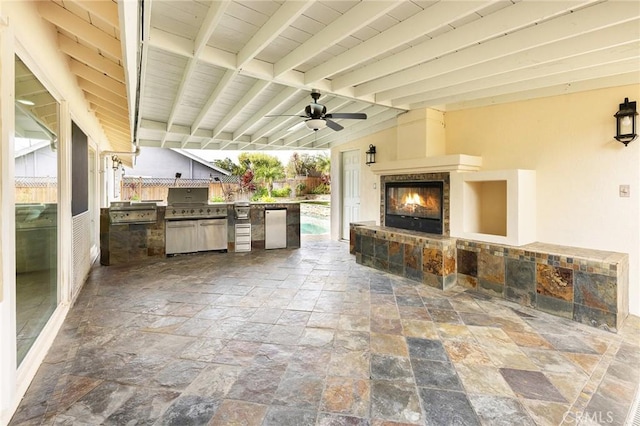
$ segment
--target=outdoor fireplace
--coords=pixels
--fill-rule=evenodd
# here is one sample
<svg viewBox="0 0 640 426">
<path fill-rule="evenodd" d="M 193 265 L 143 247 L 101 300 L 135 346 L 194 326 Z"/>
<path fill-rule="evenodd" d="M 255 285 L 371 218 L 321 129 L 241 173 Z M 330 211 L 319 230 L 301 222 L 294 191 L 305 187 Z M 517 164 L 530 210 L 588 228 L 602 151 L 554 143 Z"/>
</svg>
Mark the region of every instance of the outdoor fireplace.
<svg viewBox="0 0 640 426">
<path fill-rule="evenodd" d="M 443 181 L 406 182 L 388 182 L 385 186 L 385 226 L 394 227 L 436 234 L 443 234 Z"/>
</svg>

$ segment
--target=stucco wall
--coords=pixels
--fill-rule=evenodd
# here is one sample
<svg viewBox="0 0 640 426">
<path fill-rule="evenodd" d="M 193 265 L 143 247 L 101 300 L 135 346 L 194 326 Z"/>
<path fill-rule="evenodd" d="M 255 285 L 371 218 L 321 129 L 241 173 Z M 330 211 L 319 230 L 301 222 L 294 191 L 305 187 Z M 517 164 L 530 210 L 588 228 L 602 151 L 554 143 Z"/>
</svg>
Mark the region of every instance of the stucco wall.
<svg viewBox="0 0 640 426">
<path fill-rule="evenodd" d="M 331 150 L 331 162 L 332 166 L 331 179 L 332 185 L 331 204 L 338 208 L 332 208 L 331 215 L 331 239 L 340 239 L 341 233 L 341 204 L 340 200 L 341 194 L 341 153 L 354 150 L 360 150 L 360 162 L 362 166 L 360 170 L 360 216 L 357 221 L 375 221 L 379 224 L 380 211 L 379 196 L 379 189 L 380 181 L 379 177 L 371 172 L 370 168 L 365 165 L 365 153 L 368 149 L 370 144 L 376 145 L 376 162 L 396 160 L 396 128 L 394 127 L 357 140 L 343 144 Z"/>
<path fill-rule="evenodd" d="M 482 170 L 531 169 L 536 171 L 537 196 L 536 221 L 538 242 L 628 253 L 630 264 L 629 288 L 630 313 L 640 316 L 640 139 L 626 146 L 614 140 L 615 128 L 614 114 L 625 97 L 635 100 L 634 96 L 640 93 L 640 85 L 624 86 L 471 109 L 445 112 L 446 140 L 446 154 L 464 154 L 481 156 L 483 160 Z M 396 128 L 392 128 L 332 149 L 332 206 L 332 238 L 340 238 L 340 153 L 352 149 L 360 149 L 362 158 L 361 178 L 361 221 L 370 220 L 379 221 L 379 179 L 364 164 L 364 153 L 371 142 L 378 148 L 377 161 L 396 160 Z M 630 198 L 622 198 L 618 195 L 621 184 L 630 185 Z"/>
<path fill-rule="evenodd" d="M 627 147 L 613 139 L 615 132 L 614 114 L 625 97 L 632 97 L 640 92 L 640 86 L 633 85 L 451 112 L 446 113 L 447 154 L 460 153 L 483 156 L 483 170 L 520 168 L 535 170 L 537 175 L 537 237 L 540 242 L 629 253 L 630 259 L 630 312 L 640 316 L 640 285 L 638 277 L 640 249 L 640 141 L 636 140 Z M 631 195 L 628 199 L 619 197 L 620 184 L 631 184 Z"/>
</svg>

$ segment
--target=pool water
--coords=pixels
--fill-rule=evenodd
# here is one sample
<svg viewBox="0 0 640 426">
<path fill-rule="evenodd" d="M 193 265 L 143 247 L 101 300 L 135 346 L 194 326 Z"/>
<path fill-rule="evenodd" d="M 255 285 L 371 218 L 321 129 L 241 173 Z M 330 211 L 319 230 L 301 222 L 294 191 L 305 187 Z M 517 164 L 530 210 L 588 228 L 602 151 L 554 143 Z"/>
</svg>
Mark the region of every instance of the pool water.
<svg viewBox="0 0 640 426">
<path fill-rule="evenodd" d="M 310 235 L 326 234 L 330 232 L 330 224 L 328 219 L 313 217 L 305 215 L 301 215 L 301 222 L 300 226 L 302 235 Z"/>
</svg>

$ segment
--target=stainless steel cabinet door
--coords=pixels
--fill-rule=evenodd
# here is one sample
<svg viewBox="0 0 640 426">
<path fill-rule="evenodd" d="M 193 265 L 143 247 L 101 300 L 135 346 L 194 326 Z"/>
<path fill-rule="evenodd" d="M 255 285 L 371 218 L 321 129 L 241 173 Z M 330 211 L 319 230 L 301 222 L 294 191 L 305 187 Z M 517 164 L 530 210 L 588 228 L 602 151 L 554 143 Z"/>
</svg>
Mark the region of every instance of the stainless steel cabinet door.
<svg viewBox="0 0 640 426">
<path fill-rule="evenodd" d="M 188 220 L 184 221 L 166 221 L 166 254 L 186 253 L 198 251 L 198 241 L 197 237 L 198 233 L 198 221 L 194 220 Z"/>
<path fill-rule="evenodd" d="M 286 210 L 265 210 L 265 249 L 286 248 L 287 244 Z"/>
<path fill-rule="evenodd" d="M 199 220 L 198 241 L 198 251 L 219 250 L 223 250 L 227 249 L 227 219 L 211 219 L 207 220 Z"/>
</svg>

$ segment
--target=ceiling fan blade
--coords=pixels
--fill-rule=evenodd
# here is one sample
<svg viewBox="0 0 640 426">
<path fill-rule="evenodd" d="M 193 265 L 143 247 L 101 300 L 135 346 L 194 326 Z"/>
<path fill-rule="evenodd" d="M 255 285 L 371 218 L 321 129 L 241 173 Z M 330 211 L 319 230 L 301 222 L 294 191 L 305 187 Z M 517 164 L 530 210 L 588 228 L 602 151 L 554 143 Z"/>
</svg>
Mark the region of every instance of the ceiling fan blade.
<svg viewBox="0 0 640 426">
<path fill-rule="evenodd" d="M 325 119 L 327 126 L 335 131 L 339 131 L 343 129 L 344 127 L 337 123 L 331 120 L 326 118 L 326 116 L 325 115 Z"/>
<path fill-rule="evenodd" d="M 266 115 L 263 117 L 295 117 L 308 118 L 308 116 L 304 115 Z"/>
<path fill-rule="evenodd" d="M 326 118 L 339 119 L 367 119 L 367 115 L 364 113 L 332 113 L 324 115 Z"/>
</svg>

